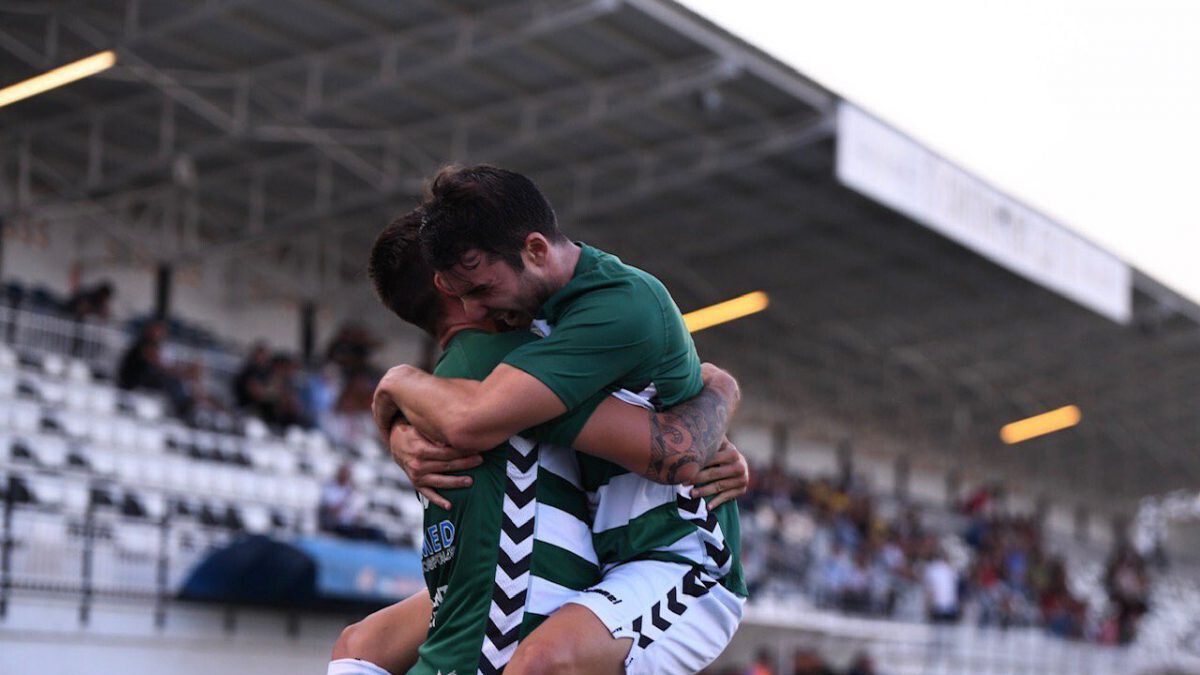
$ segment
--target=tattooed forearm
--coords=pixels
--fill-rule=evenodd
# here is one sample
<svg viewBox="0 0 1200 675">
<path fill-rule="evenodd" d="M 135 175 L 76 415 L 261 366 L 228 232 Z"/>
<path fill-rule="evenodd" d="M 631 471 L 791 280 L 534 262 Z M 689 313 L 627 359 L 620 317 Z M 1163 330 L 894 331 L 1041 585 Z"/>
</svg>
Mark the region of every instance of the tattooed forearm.
<svg viewBox="0 0 1200 675">
<path fill-rule="evenodd" d="M 646 477 L 653 481 L 668 484 L 685 483 L 710 461 L 719 448 L 727 430 L 731 410 L 735 402 L 714 387 L 705 387 L 699 395 L 666 411 L 652 415 L 650 422 L 651 457 L 645 472 Z"/>
</svg>

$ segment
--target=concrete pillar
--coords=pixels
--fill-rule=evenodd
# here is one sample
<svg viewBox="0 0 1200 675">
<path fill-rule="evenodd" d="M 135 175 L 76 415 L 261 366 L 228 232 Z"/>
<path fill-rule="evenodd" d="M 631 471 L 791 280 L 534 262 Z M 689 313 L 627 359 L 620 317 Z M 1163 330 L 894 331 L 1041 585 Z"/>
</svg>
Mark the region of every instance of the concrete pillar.
<svg viewBox="0 0 1200 675">
<path fill-rule="evenodd" d="M 301 359 L 304 364 L 312 365 L 315 349 L 316 323 L 316 304 L 311 300 L 305 300 L 300 307 L 300 323 L 299 327 L 300 333 Z"/>
<path fill-rule="evenodd" d="M 907 501 L 909 497 L 909 489 L 911 468 L 907 455 L 901 455 L 895 458 L 893 466 L 893 494 L 894 498 L 900 501 Z"/>
<path fill-rule="evenodd" d="M 160 263 L 156 270 L 154 315 L 155 319 L 166 319 L 170 312 L 171 297 L 173 280 L 173 267 L 167 263 Z"/>
<path fill-rule="evenodd" d="M 1081 504 L 1076 504 L 1074 511 L 1074 531 L 1076 539 L 1082 543 L 1087 543 L 1090 538 L 1090 512 L 1088 508 Z"/>
</svg>

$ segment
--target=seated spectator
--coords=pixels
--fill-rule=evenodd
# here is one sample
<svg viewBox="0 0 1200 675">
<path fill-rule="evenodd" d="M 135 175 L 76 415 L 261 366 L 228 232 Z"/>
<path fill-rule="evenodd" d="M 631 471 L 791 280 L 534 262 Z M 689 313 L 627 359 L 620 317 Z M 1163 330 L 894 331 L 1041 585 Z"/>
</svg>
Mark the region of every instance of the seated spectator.
<svg viewBox="0 0 1200 675">
<path fill-rule="evenodd" d="M 344 377 L 349 378 L 372 371 L 370 361 L 372 353 L 379 347 L 379 342 L 366 326 L 353 322 L 348 322 L 340 327 L 337 333 L 331 341 L 326 354 L 326 361 L 334 363 L 342 370 Z"/>
<path fill-rule="evenodd" d="M 762 647 L 757 652 L 754 662 L 744 671 L 744 675 L 776 675 L 776 671 L 770 649 Z"/>
<path fill-rule="evenodd" d="M 342 380 L 337 366 L 331 363 L 327 363 L 321 367 L 312 371 L 306 378 L 303 390 L 302 402 L 308 412 L 312 424 L 328 434 L 333 434 L 334 428 L 332 418 L 334 407 L 342 388 Z"/>
<path fill-rule="evenodd" d="M 160 392 L 169 397 L 176 415 L 185 416 L 190 414 L 194 402 L 182 374 L 164 364 L 163 353 L 166 330 L 165 325 L 158 321 L 150 321 L 143 325 L 139 335 L 122 357 L 118 369 L 117 384 L 119 388 L 129 390 L 142 389 Z"/>
<path fill-rule="evenodd" d="M 1123 542 L 1117 548 L 1108 565 L 1104 578 L 1106 589 L 1117 610 L 1116 618 L 1118 630 L 1118 640 L 1122 645 L 1131 642 L 1136 636 L 1137 623 L 1148 610 L 1149 587 L 1144 561 L 1131 546 Z"/>
<path fill-rule="evenodd" d="M 303 401 L 303 383 L 299 361 L 294 357 L 280 353 L 271 358 L 268 384 L 269 394 L 269 410 L 266 419 L 269 423 L 282 427 L 293 426 L 311 427 L 311 420 Z"/>
<path fill-rule="evenodd" d="M 846 672 L 846 675 L 876 675 L 876 671 L 873 660 L 870 655 L 865 652 L 859 652 L 854 658 L 849 668 Z"/>
<path fill-rule="evenodd" d="M 353 484 L 350 464 L 344 464 L 339 467 L 334 478 L 323 486 L 318 507 L 318 526 L 323 531 L 351 539 L 384 540 L 384 536 L 378 529 L 363 525 L 362 515 L 365 505 L 364 500 Z"/>
<path fill-rule="evenodd" d="M 114 293 L 114 289 L 110 281 L 102 281 L 94 286 L 81 288 L 65 302 L 65 310 L 76 320 L 81 320 L 92 318 L 106 320 L 110 317 L 110 302 Z"/>
<path fill-rule="evenodd" d="M 834 671 L 829 667 L 815 650 L 804 648 L 800 648 L 795 651 L 793 658 L 793 675 L 834 675 Z"/>
<path fill-rule="evenodd" d="M 927 614 L 930 621 L 936 623 L 956 623 L 959 616 L 959 601 L 958 592 L 959 578 L 958 573 L 948 561 L 942 551 L 938 551 L 936 555 L 926 563 L 922 576 L 922 584 L 924 588 L 926 599 Z"/>
<path fill-rule="evenodd" d="M 260 417 L 266 417 L 270 401 L 269 387 L 271 358 L 267 345 L 260 341 L 254 344 L 245 363 L 234 379 L 233 386 L 235 403 L 239 408 L 247 410 Z"/>
</svg>

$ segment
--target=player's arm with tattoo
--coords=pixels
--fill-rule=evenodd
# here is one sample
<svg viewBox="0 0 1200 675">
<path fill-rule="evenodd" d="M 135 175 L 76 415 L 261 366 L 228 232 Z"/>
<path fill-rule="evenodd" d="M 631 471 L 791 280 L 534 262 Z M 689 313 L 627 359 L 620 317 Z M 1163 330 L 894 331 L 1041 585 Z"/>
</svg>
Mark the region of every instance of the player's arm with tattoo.
<svg viewBox="0 0 1200 675">
<path fill-rule="evenodd" d="M 600 395 L 600 402 L 573 441 L 561 441 L 577 450 L 612 462 L 632 472 L 662 484 L 718 485 L 694 496 L 720 495 L 719 500 L 732 498 L 743 492 L 748 480 L 748 470 L 744 459 L 734 446 L 725 440 L 726 431 L 740 400 L 740 391 L 734 377 L 706 363 L 701 371 L 706 385 L 699 395 L 666 411 L 654 412 L 610 396 Z M 466 487 L 470 477 L 446 475 L 479 463 L 475 453 L 431 442 L 410 427 L 398 426 L 389 429 L 389 447 L 395 459 L 421 493 L 444 508 L 449 506 L 435 491 L 441 488 Z M 531 430 L 533 438 L 538 438 L 537 430 Z"/>
<path fill-rule="evenodd" d="M 736 383 L 730 387 L 709 385 L 695 397 L 671 409 L 652 415 L 650 420 L 651 454 L 644 475 L 649 479 L 670 484 L 681 483 L 690 484 L 695 475 L 712 460 L 725 436 L 738 399 Z M 731 383 L 733 378 L 723 374 Z"/>
<path fill-rule="evenodd" d="M 703 372 L 706 387 L 698 395 L 665 411 L 653 412 L 612 399 L 604 401 L 592 415 L 572 445 L 576 450 L 606 459 L 656 482 L 667 484 L 692 484 L 697 474 L 716 457 L 740 400 L 740 390 L 732 375 L 706 363 Z"/>
</svg>

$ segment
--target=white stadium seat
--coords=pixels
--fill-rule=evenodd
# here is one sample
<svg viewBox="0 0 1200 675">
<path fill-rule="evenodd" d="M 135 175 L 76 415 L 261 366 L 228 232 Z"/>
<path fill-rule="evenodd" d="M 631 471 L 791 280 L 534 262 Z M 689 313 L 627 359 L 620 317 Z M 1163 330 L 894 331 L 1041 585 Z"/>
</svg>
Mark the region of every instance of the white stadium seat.
<svg viewBox="0 0 1200 675">
<path fill-rule="evenodd" d="M 239 495 L 243 499 L 250 499 L 258 503 L 270 505 L 276 505 L 279 501 L 279 492 L 278 479 L 271 475 L 259 474 L 254 474 L 254 489 L 252 493 Z M 251 470 L 246 473 L 253 473 Z"/>
<path fill-rule="evenodd" d="M 97 413 L 104 415 L 113 415 L 116 409 L 117 397 L 117 391 L 109 386 L 97 386 L 90 389 L 90 404 L 92 409 Z"/>
<path fill-rule="evenodd" d="M 14 372 L 6 370 L 0 370 L 0 397 L 7 398 L 11 398 L 15 393 L 17 385 L 17 378 Z"/>
<path fill-rule="evenodd" d="M 116 473 L 120 480 L 129 484 L 136 484 L 141 475 L 141 458 L 128 452 L 122 452 L 117 456 L 116 469 Z"/>
<path fill-rule="evenodd" d="M 132 393 L 129 399 L 133 406 L 134 410 L 136 416 L 144 420 L 157 420 L 162 418 L 164 413 L 164 407 L 161 399 L 154 396 L 144 394 Z"/>
<path fill-rule="evenodd" d="M 240 509 L 245 527 L 248 532 L 255 534 L 264 534 L 270 531 L 271 527 L 271 522 L 270 515 L 266 507 L 259 505 L 247 503 L 241 505 Z"/>
<path fill-rule="evenodd" d="M 193 492 L 199 490 L 192 482 L 192 473 L 191 468 L 192 462 L 185 458 L 177 457 L 170 457 L 165 460 L 166 477 L 165 486 L 178 491 L 186 491 Z"/>
<path fill-rule="evenodd" d="M 253 469 L 240 469 L 235 471 L 235 494 L 241 498 L 248 498 L 259 499 L 260 497 L 258 493 L 263 480 Z"/>
<path fill-rule="evenodd" d="M 56 354 L 48 354 L 42 358 L 42 369 L 46 374 L 56 378 L 60 378 L 65 374 L 67 366 L 66 361 L 63 357 Z"/>
<path fill-rule="evenodd" d="M 0 370 L 6 370 L 10 371 L 18 369 L 18 362 L 17 355 L 6 345 L 0 344 Z"/>
<path fill-rule="evenodd" d="M 62 427 L 64 432 L 68 435 L 76 438 L 87 437 L 89 433 L 89 429 L 92 421 L 90 415 L 76 410 L 66 410 L 60 412 L 56 417 L 57 421 Z"/>
<path fill-rule="evenodd" d="M 77 359 L 71 359 L 68 364 L 66 375 L 67 379 L 78 384 L 86 384 L 92 381 L 92 373 L 90 368 L 84 361 Z"/>
<path fill-rule="evenodd" d="M 91 387 L 85 383 L 71 382 L 66 387 L 63 405 L 67 410 L 74 411 L 85 411 L 89 409 L 91 398 Z"/>
<path fill-rule="evenodd" d="M 38 503 L 46 505 L 56 506 L 61 505 L 65 498 L 65 485 L 61 478 L 57 476 L 37 475 L 28 477 L 27 482 Z"/>
<path fill-rule="evenodd" d="M 323 481 L 333 477 L 337 470 L 339 465 L 337 458 L 324 454 L 311 456 L 309 459 L 314 474 L 318 479 Z"/>
<path fill-rule="evenodd" d="M 167 459 L 159 454 L 148 454 L 140 456 L 138 465 L 139 469 L 138 474 L 139 478 L 139 482 L 148 485 L 163 486 L 167 480 Z"/>
<path fill-rule="evenodd" d="M 284 435 L 284 439 L 286 444 L 296 449 L 302 448 L 306 443 L 307 435 L 304 429 L 294 425 L 287 428 Z"/>
<path fill-rule="evenodd" d="M 313 430 L 308 433 L 306 446 L 310 453 L 326 453 L 330 451 L 331 447 L 328 439 L 324 433 L 319 430 Z"/>
<path fill-rule="evenodd" d="M 159 533 L 154 526 L 140 522 L 115 521 L 113 525 L 113 533 L 117 546 L 124 552 L 136 555 L 149 556 L 157 554 L 159 545 Z"/>
<path fill-rule="evenodd" d="M 272 467 L 281 474 L 294 474 L 297 470 L 297 456 L 293 450 L 284 446 L 277 446 L 273 451 L 273 456 L 271 462 Z"/>
<path fill-rule="evenodd" d="M 147 517 L 154 520 L 158 520 L 162 518 L 166 511 L 167 505 L 166 499 L 161 493 L 153 491 L 137 491 L 137 496 L 140 500 L 147 513 Z"/>
<path fill-rule="evenodd" d="M 113 442 L 114 430 L 114 421 L 109 415 L 93 415 L 87 416 L 88 424 L 85 436 L 98 445 L 110 446 Z"/>
<path fill-rule="evenodd" d="M 67 385 L 62 382 L 57 380 L 43 379 L 38 385 L 41 397 L 43 401 L 56 407 L 64 405 L 65 400 L 67 396 Z"/>
<path fill-rule="evenodd" d="M 35 403 L 27 401 L 15 401 L 9 407 L 9 427 L 17 431 L 26 432 L 36 431 L 40 423 L 40 406 Z"/>
<path fill-rule="evenodd" d="M 29 442 L 31 447 L 41 464 L 48 467 L 60 467 L 65 465 L 68 453 L 68 448 L 66 440 L 60 437 L 43 435 L 30 437 Z"/>
<path fill-rule="evenodd" d="M 377 474 L 374 468 L 369 464 L 365 462 L 352 463 L 352 481 L 361 489 L 365 486 L 371 485 L 375 480 Z"/>
<path fill-rule="evenodd" d="M 113 435 L 111 441 L 114 447 L 123 450 L 131 450 L 136 447 L 138 428 L 137 422 L 126 418 L 118 417 L 112 421 Z"/>
<path fill-rule="evenodd" d="M 90 491 L 89 486 L 84 481 L 68 481 L 64 483 L 64 500 L 63 505 L 66 512 L 77 515 L 85 512 L 88 506 L 90 495 Z"/>
<path fill-rule="evenodd" d="M 255 440 L 261 440 L 265 438 L 269 435 L 269 430 L 263 421 L 252 417 L 245 420 L 244 425 L 244 430 L 246 437 Z"/>
<path fill-rule="evenodd" d="M 82 456 L 89 464 L 96 473 L 105 474 L 111 474 L 115 472 L 116 468 L 116 455 L 110 450 L 106 448 L 94 447 L 82 447 L 79 451 Z"/>
<path fill-rule="evenodd" d="M 221 496 L 232 496 L 236 494 L 237 481 L 233 469 L 221 466 L 215 466 L 211 468 L 212 492 Z"/>
<path fill-rule="evenodd" d="M 155 453 L 162 452 L 165 447 L 165 432 L 160 426 L 149 424 L 142 424 L 138 430 L 137 437 L 137 448 L 143 451 Z"/>
</svg>

